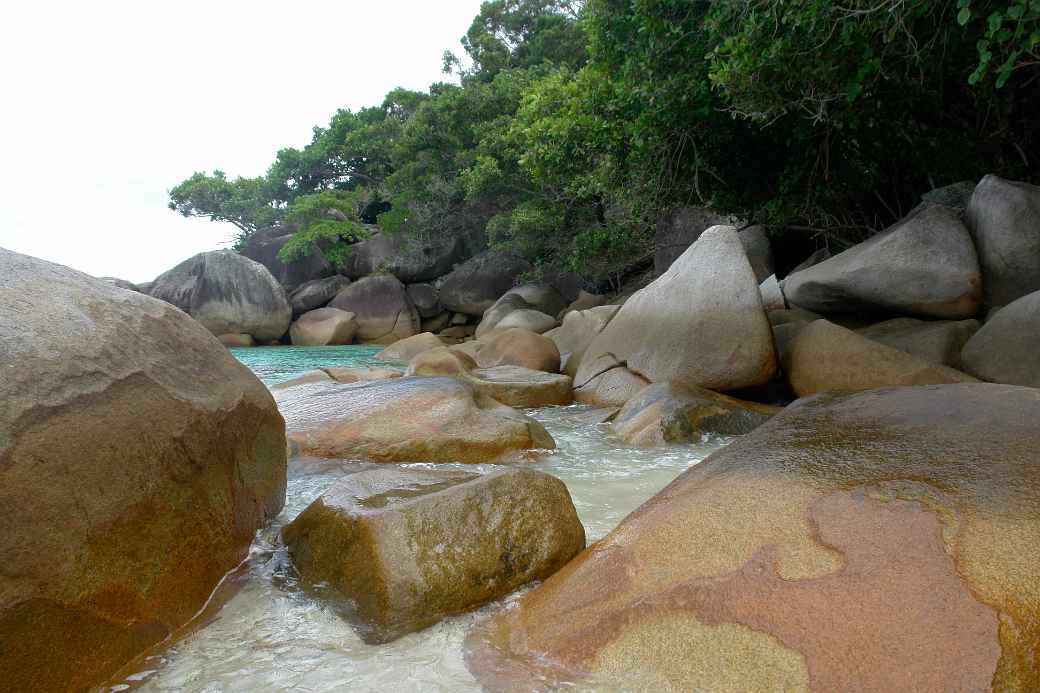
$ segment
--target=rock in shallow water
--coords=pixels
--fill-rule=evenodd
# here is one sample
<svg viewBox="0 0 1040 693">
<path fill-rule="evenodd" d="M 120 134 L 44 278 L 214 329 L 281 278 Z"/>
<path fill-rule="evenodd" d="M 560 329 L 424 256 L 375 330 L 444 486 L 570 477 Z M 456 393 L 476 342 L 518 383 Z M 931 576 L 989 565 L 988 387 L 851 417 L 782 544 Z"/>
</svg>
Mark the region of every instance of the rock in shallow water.
<svg viewBox="0 0 1040 693">
<path fill-rule="evenodd" d="M 475 630 L 469 640 L 468 665 L 488 690 L 510 690 L 518 680 L 562 681 L 590 674 L 600 687 L 643 690 L 860 691 L 1040 690 L 1040 672 L 1034 664 L 1040 643 L 1040 562 L 1040 390 L 984 384 L 961 384 L 819 396 L 799 401 L 760 428 L 693 467 L 553 577 Z"/>
<path fill-rule="evenodd" d="M 0 249 L 0 493 L 0 688 L 7 690 L 84 690 L 100 684 L 120 667 L 188 622 L 205 602 L 218 581 L 244 558 L 255 531 L 278 513 L 284 501 L 286 472 L 284 424 L 267 389 L 199 324 L 167 303 L 114 287 L 67 268 Z"/>
<path fill-rule="evenodd" d="M 547 578 L 585 547 L 585 534 L 563 482 L 542 472 L 518 468 L 497 470 L 483 476 L 454 470 L 381 468 L 349 475 L 321 496 L 282 531 L 296 567 L 305 581 L 330 587 L 351 602 L 346 613 L 367 642 L 384 643 L 505 595 L 530 581 Z"/>
</svg>

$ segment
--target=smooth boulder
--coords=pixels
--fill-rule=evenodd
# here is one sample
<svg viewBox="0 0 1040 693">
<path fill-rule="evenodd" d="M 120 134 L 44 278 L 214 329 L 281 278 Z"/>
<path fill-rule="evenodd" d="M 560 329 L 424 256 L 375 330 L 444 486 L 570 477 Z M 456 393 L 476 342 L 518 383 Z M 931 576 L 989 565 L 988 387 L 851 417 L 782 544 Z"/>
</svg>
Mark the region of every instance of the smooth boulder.
<svg viewBox="0 0 1040 693">
<path fill-rule="evenodd" d="M 388 345 L 419 333 L 420 321 L 418 313 L 403 284 L 391 275 L 381 274 L 362 278 L 340 291 L 330 303 L 330 307 L 354 313 L 358 324 L 357 340 L 362 343 Z"/>
<path fill-rule="evenodd" d="M 560 354 L 554 342 L 543 335 L 519 328 L 499 330 L 480 339 L 483 344 L 476 353 L 476 360 L 481 368 L 489 368 L 506 365 L 516 366 L 553 373 L 560 373 Z"/>
<path fill-rule="evenodd" d="M 825 320 L 819 320 L 802 327 L 786 346 L 783 365 L 785 373 L 793 391 L 800 397 L 827 391 L 857 391 L 896 386 L 907 386 L 970 382 L 976 379 L 957 370 L 921 359 L 911 354 L 875 341 Z"/>
<path fill-rule="evenodd" d="M 308 281 L 299 286 L 288 295 L 295 316 L 301 315 L 309 311 L 324 307 L 343 289 L 350 285 L 350 280 L 342 275 L 335 275 L 330 277 Z"/>
<path fill-rule="evenodd" d="M 961 363 L 960 353 L 967 342 L 979 329 L 980 323 L 973 319 L 958 321 L 924 321 L 911 318 L 897 318 L 856 330 L 860 335 L 908 353 L 930 362 L 960 369 Z"/>
<path fill-rule="evenodd" d="M 450 272 L 454 264 L 464 259 L 465 245 L 462 237 L 454 234 L 441 234 L 433 237 L 421 238 L 405 233 L 377 232 L 367 239 L 351 246 L 351 251 L 339 268 L 341 273 L 353 279 L 357 279 L 379 272 L 389 273 L 406 283 L 416 283 L 430 281 Z"/>
<path fill-rule="evenodd" d="M 554 576 L 475 629 L 468 639 L 468 666 L 488 691 L 512 690 L 521 682 L 537 680 L 548 689 L 576 682 L 581 689 L 703 691 L 1040 691 L 1036 654 L 1040 635 L 1040 443 L 1040 390 L 984 384 L 964 384 L 821 396 L 799 401 L 761 427 L 695 465 Z"/>
<path fill-rule="evenodd" d="M 596 375 L 579 387 L 575 387 L 574 397 L 578 402 L 601 408 L 620 408 L 651 384 L 648 380 L 622 366 L 618 366 Z"/>
<path fill-rule="evenodd" d="M 553 329 L 559 324 L 554 317 L 540 311 L 528 309 L 512 311 L 498 323 L 496 329 L 508 329 L 515 328 L 527 330 L 534 333 L 541 334 Z"/>
<path fill-rule="evenodd" d="M 421 319 L 426 320 L 445 314 L 443 307 L 440 302 L 439 291 L 433 284 L 423 283 L 411 284 L 406 287 L 408 295 L 419 314 Z"/>
<path fill-rule="evenodd" d="M 223 577 L 244 559 L 256 531 L 276 516 L 284 503 L 286 472 L 284 423 L 268 390 L 201 325 L 167 303 L 115 287 L 71 269 L 0 249 L 0 496 L 0 556 L 0 689 L 15 691 L 93 690 L 126 664 L 191 621 Z"/>
<path fill-rule="evenodd" d="M 1040 388 L 1040 290 L 1015 301 L 1000 310 L 984 324 L 965 345 L 960 356 L 964 370 L 983 380 Z"/>
<path fill-rule="evenodd" d="M 417 355 L 427 350 L 443 347 L 444 343 L 435 335 L 427 332 L 403 339 L 387 347 L 374 357 L 383 361 L 393 361 L 408 362 Z"/>
<path fill-rule="evenodd" d="M 362 459 L 379 462 L 485 463 L 507 458 L 527 450 L 555 448 L 555 442 L 538 422 L 475 391 L 471 385 L 449 377 L 409 377 L 348 385 L 320 383 L 307 384 L 277 392 L 276 398 L 284 415 L 294 452 L 315 457 L 341 459 Z"/>
<path fill-rule="evenodd" d="M 321 584 L 323 598 L 331 589 L 345 602 L 339 606 L 367 643 L 385 643 L 508 594 L 524 584 L 551 576 L 586 546 L 584 532 L 564 483 L 542 472 L 520 468 L 501 469 L 482 475 L 453 470 L 378 468 L 355 473 L 334 484 L 282 531 L 294 564 L 306 584 Z"/>
<path fill-rule="evenodd" d="M 582 311 L 606 305 L 609 299 L 606 295 L 592 294 L 582 290 L 576 299 L 565 308 L 557 317 L 562 321 L 566 316 L 572 312 Z"/>
<path fill-rule="evenodd" d="M 734 436 L 748 433 L 767 421 L 781 410 L 777 407 L 743 401 L 700 388 L 692 388 L 676 383 L 655 383 L 645 388 L 630 399 L 613 419 L 612 427 L 615 433 L 627 443 L 647 447 L 669 444 L 699 442 L 704 434 Z"/>
<path fill-rule="evenodd" d="M 514 311 L 533 308 L 532 304 L 528 303 L 523 297 L 517 294 L 507 293 L 498 300 L 484 312 L 480 322 L 476 327 L 475 336 L 479 338 L 495 329 L 501 321 Z"/>
<path fill-rule="evenodd" d="M 792 274 L 784 280 L 782 287 L 788 303 L 808 310 L 826 313 L 844 313 L 860 311 L 891 313 L 902 315 L 950 319 L 971 318 L 978 312 L 982 296 L 982 278 L 974 245 L 970 233 L 955 210 L 941 205 L 925 205 L 907 218 L 878 235 L 810 268 Z"/>
<path fill-rule="evenodd" d="M 309 311 L 304 314 L 290 326 L 290 339 L 294 346 L 320 346 L 343 345 L 351 344 L 358 332 L 359 327 L 356 317 L 353 313 L 329 307 Z"/>
<path fill-rule="evenodd" d="M 457 378 L 472 386 L 476 392 L 510 407 L 527 408 L 567 405 L 573 401 L 572 380 L 568 376 L 508 365 L 480 369 L 474 359 L 460 350 L 442 347 L 420 353 L 409 363 L 407 374 L 411 376 L 449 376 Z"/>
<path fill-rule="evenodd" d="M 560 353 L 563 366 L 562 371 L 573 378 L 576 374 L 584 354 L 594 338 L 604 329 L 620 308 L 620 306 L 610 305 L 597 307 L 566 313 L 561 326 L 543 334 L 555 343 Z"/>
<path fill-rule="evenodd" d="M 439 287 L 442 304 L 450 311 L 479 317 L 513 286 L 519 276 L 533 269 L 530 263 L 516 255 L 500 251 L 487 251 L 461 264 L 444 277 Z"/>
<path fill-rule="evenodd" d="M 755 386 L 768 382 L 777 369 L 770 325 L 762 305 L 758 284 L 734 227 L 717 226 L 707 230 L 663 275 L 631 297 L 586 349 L 575 377 L 576 386 L 581 387 L 594 377 L 614 367 L 623 366 L 652 382 L 677 381 L 687 385 L 723 391 Z"/>
<path fill-rule="evenodd" d="M 967 209 L 967 219 L 974 239 L 983 273 L 986 304 L 991 307 L 1004 306 L 1026 295 L 1040 290 L 1040 187 L 1022 182 L 1009 181 L 988 174 L 976 187 Z"/>
<path fill-rule="evenodd" d="M 264 266 L 232 251 L 201 252 L 159 276 L 153 283 L 148 294 L 176 306 L 193 317 L 214 335 L 239 333 L 249 334 L 258 342 L 265 343 L 280 339 L 288 330 L 292 316 L 292 310 L 284 289 Z"/>
</svg>

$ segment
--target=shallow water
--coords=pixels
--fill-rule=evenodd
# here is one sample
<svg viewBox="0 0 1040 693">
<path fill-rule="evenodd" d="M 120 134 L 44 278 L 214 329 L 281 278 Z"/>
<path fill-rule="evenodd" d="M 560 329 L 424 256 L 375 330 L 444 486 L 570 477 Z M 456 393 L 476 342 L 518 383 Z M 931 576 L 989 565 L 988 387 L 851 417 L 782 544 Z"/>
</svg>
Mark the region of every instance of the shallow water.
<svg viewBox="0 0 1040 693">
<path fill-rule="evenodd" d="M 212 693 L 285 690 L 304 691 L 475 691 L 480 689 L 464 665 L 462 642 L 473 622 L 518 596 L 512 596 L 479 611 L 453 618 L 384 646 L 365 645 L 339 616 L 299 589 L 278 531 L 339 477 L 367 466 L 356 462 L 334 462 L 298 459 L 290 462 L 286 507 L 272 526 L 259 533 L 246 564 L 228 580 L 224 593 L 232 596 L 205 617 L 203 626 L 146 662 L 143 668 L 115 689 Z M 577 416 L 587 409 L 574 406 L 533 410 L 532 415 L 543 423 L 556 440 L 559 449 L 529 464 L 562 479 L 568 487 L 590 542 L 603 538 L 624 517 L 690 466 L 723 444 L 725 440 L 710 440 L 698 445 L 646 450 L 628 447 L 611 437 L 608 426 L 583 423 Z M 315 348 L 281 348 L 234 350 L 236 356 L 256 371 L 269 385 L 322 365 L 368 365 L 377 349 L 362 347 Z M 491 465 L 463 467 L 468 470 L 489 469 Z"/>
</svg>

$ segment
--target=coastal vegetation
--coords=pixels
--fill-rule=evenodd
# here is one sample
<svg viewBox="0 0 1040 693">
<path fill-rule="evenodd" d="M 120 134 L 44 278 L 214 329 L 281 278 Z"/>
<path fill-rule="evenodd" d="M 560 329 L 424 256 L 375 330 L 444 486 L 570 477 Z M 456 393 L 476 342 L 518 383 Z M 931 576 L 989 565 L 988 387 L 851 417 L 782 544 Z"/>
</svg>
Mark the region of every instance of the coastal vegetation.
<svg viewBox="0 0 1040 693">
<path fill-rule="evenodd" d="M 184 214 L 234 223 L 239 247 L 260 229 L 282 225 L 295 235 L 280 251 L 283 261 L 308 256 L 317 246 L 335 264 L 377 224 L 381 230 L 428 238 L 459 237 L 475 248 L 487 245 L 520 254 L 541 271 L 567 269 L 599 283 L 648 258 L 655 222 L 664 210 L 687 205 L 703 206 L 768 226 L 774 238 L 797 233 L 842 249 L 903 217 L 927 190 L 990 173 L 1017 180 L 1035 180 L 1040 140 L 1040 7 L 1038 0 L 717 0 L 493 0 L 485 2 L 463 39 L 464 56 L 444 54 L 445 80 L 422 92 L 394 88 L 378 106 L 338 111 L 305 147 L 281 149 L 264 176 L 231 179 L 220 171 L 195 174 L 170 190 L 170 207 Z"/>
</svg>

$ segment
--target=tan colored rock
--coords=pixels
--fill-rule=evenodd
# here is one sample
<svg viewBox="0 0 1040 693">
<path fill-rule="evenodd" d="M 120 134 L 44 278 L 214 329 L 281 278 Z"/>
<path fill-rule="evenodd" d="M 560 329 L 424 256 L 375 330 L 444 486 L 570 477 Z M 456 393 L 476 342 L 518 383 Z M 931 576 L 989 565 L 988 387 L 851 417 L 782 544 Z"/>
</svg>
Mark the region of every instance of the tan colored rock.
<svg viewBox="0 0 1040 693">
<path fill-rule="evenodd" d="M 330 303 L 330 307 L 354 313 L 358 324 L 357 340 L 361 343 L 387 345 L 417 334 L 421 325 L 419 315 L 404 285 L 391 275 L 380 274 L 365 277 L 342 289 Z"/>
<path fill-rule="evenodd" d="M 451 314 L 447 312 L 443 312 L 432 318 L 422 320 L 420 329 L 424 332 L 438 333 L 449 328 L 451 321 Z"/>
<path fill-rule="evenodd" d="M 474 359 L 456 347 L 448 348 L 443 346 L 436 349 L 432 349 L 418 354 L 410 361 L 406 374 L 410 376 L 460 376 L 478 368 Z"/>
<path fill-rule="evenodd" d="M 562 371 L 573 378 L 576 374 L 584 354 L 592 340 L 604 329 L 620 308 L 620 306 L 610 305 L 567 313 L 561 326 L 546 333 L 545 336 L 553 340 L 560 352 L 563 365 Z"/>
<path fill-rule="evenodd" d="M 620 408 L 632 398 L 650 384 L 647 380 L 623 367 L 616 367 L 594 377 L 584 385 L 574 390 L 574 398 L 579 402 L 597 407 L 610 408 Z"/>
<path fill-rule="evenodd" d="M 594 294 L 581 290 L 577 298 L 563 311 L 556 317 L 562 322 L 569 313 L 574 312 L 583 311 L 603 306 L 607 304 L 608 300 L 607 296 Z"/>
<path fill-rule="evenodd" d="M 673 380 L 689 385 L 724 391 L 759 385 L 768 382 L 776 371 L 772 334 L 762 303 L 757 282 L 735 228 L 719 226 L 708 229 L 663 275 L 629 299 L 587 349 L 575 376 L 575 384 L 580 388 L 595 376 L 621 364 L 654 383 Z"/>
<path fill-rule="evenodd" d="M 190 622 L 222 578 L 245 558 L 255 532 L 278 514 L 285 500 L 286 468 L 284 424 L 269 391 L 247 368 L 235 360 L 205 327 L 168 303 L 116 287 L 65 267 L 0 249 L 0 662 L 0 689 L 7 691 L 79 691 L 95 689 L 125 665 Z"/>
<path fill-rule="evenodd" d="M 554 342 L 545 336 L 521 329 L 515 328 L 495 332 L 483 338 L 484 344 L 477 352 L 476 361 L 481 368 L 490 368 L 498 366 L 509 365 L 555 373 L 560 372 L 560 354 Z"/>
<path fill-rule="evenodd" d="M 513 311 L 497 323 L 496 329 L 508 329 L 515 328 L 527 330 L 534 333 L 541 334 L 555 328 L 559 324 L 554 317 L 536 310 L 523 309 Z"/>
<path fill-rule="evenodd" d="M 427 350 L 443 347 L 445 343 L 432 333 L 423 333 L 396 342 L 381 351 L 375 358 L 386 361 L 408 362 L 417 355 Z"/>
<path fill-rule="evenodd" d="M 476 327 L 472 325 L 467 325 L 463 326 L 455 326 L 442 330 L 438 335 L 443 341 L 460 343 L 473 337 L 475 333 Z"/>
<path fill-rule="evenodd" d="M 564 483 L 546 474 L 523 468 L 501 469 L 482 476 L 453 470 L 379 468 L 348 475 L 315 501 L 282 532 L 294 563 L 306 583 L 322 583 L 350 601 L 354 608 L 348 616 L 367 643 L 383 643 L 504 596 L 524 584 L 549 577 L 585 547 L 585 535 Z"/>
<path fill-rule="evenodd" d="M 771 275 L 761 283 L 759 288 L 764 309 L 769 312 L 787 309 L 787 304 L 781 287 L 775 275 Z"/>
<path fill-rule="evenodd" d="M 310 311 L 304 314 L 290 326 L 290 337 L 294 346 L 321 346 L 344 345 L 352 343 L 358 331 L 359 326 L 354 314 L 334 308 L 328 307 Z"/>
<path fill-rule="evenodd" d="M 368 367 L 330 367 L 321 369 L 337 382 L 348 384 L 363 381 L 373 381 L 399 378 L 403 375 L 402 371 L 390 368 Z"/>
<path fill-rule="evenodd" d="M 773 327 L 793 322 L 803 322 L 808 323 L 824 318 L 820 314 L 795 307 L 779 310 L 774 309 L 768 312 L 768 318 Z"/>
<path fill-rule="evenodd" d="M 438 377 L 409 377 L 348 385 L 315 383 L 275 392 L 295 452 L 316 457 L 343 459 L 363 459 L 379 462 L 438 462 L 483 463 L 504 459 L 526 450 L 555 448 L 555 442 L 538 422 L 475 391 L 472 386 L 452 378 Z"/>
<path fill-rule="evenodd" d="M 498 323 L 514 311 L 533 308 L 532 304 L 526 301 L 522 296 L 512 293 L 506 293 L 485 311 L 474 334 L 479 338 L 497 328 Z"/>
<path fill-rule="evenodd" d="M 291 379 L 270 386 L 271 391 L 275 391 L 312 383 L 330 383 L 335 381 L 324 369 L 313 369 Z"/>
<path fill-rule="evenodd" d="M 521 408 L 530 408 L 567 405 L 573 401 L 573 391 L 572 380 L 569 376 L 524 368 L 517 366 L 505 365 L 483 369 L 477 369 L 470 372 L 465 380 L 479 392 L 505 405 Z"/>
<path fill-rule="evenodd" d="M 819 396 L 796 403 L 763 426 L 694 466 L 557 574 L 476 629 L 469 638 L 467 663 L 487 691 L 512 690 L 533 680 L 549 688 L 577 680 L 581 688 L 604 690 L 688 691 L 1040 691 L 1040 672 L 1034 658 L 1040 647 L 1040 464 L 1040 390 L 984 384 L 962 384 Z"/>
<path fill-rule="evenodd" d="M 797 333 L 788 345 L 783 367 L 793 391 L 800 397 L 827 391 L 857 391 L 888 387 L 970 382 L 976 381 L 972 377 L 950 368 L 925 361 L 905 352 L 871 340 L 825 320 L 818 320 L 806 326 Z"/>
<path fill-rule="evenodd" d="M 699 388 L 689 388 L 677 383 L 655 383 L 645 388 L 629 400 L 613 420 L 613 431 L 627 443 L 648 447 L 670 444 L 699 442 L 704 434 L 741 435 L 748 433 L 767 421 L 782 409 L 777 407 L 739 400 Z"/>
<path fill-rule="evenodd" d="M 247 348 L 256 346 L 256 342 L 250 334 L 234 333 L 236 334 L 224 334 L 218 336 L 218 340 L 225 346 L 229 348 Z"/>
<path fill-rule="evenodd" d="M 916 356 L 930 362 L 955 368 L 959 368 L 961 364 L 960 354 L 965 344 L 980 328 L 980 323 L 973 319 L 958 321 L 926 321 L 909 318 L 897 318 L 856 330 L 860 335 Z"/>
</svg>

